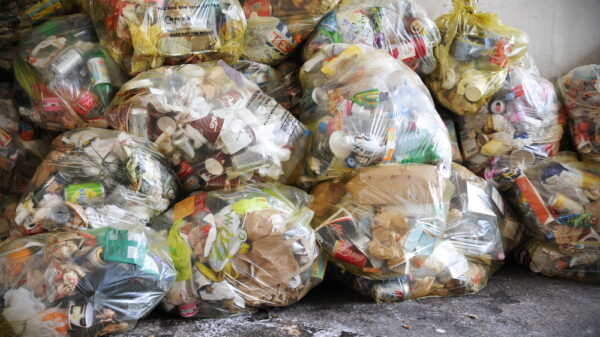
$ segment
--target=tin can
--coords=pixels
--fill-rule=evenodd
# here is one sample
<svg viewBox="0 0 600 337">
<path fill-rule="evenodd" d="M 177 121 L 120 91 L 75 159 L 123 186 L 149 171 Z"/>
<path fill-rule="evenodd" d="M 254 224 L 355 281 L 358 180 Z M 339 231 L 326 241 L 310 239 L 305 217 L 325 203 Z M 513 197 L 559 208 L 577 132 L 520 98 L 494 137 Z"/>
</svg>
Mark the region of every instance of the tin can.
<svg viewBox="0 0 600 337">
<path fill-rule="evenodd" d="M 405 300 L 410 299 L 410 285 L 408 276 L 402 276 L 394 279 L 383 282 L 378 283 L 372 287 L 372 294 L 374 298 L 377 302 L 384 301 L 394 301 Z"/>
<path fill-rule="evenodd" d="M 261 154 L 253 152 L 248 150 L 244 150 L 232 156 L 231 159 L 233 168 L 237 171 L 251 171 L 263 166 L 266 162 L 265 158 Z"/>
<path fill-rule="evenodd" d="M 76 71 L 77 68 L 83 64 L 83 58 L 81 54 L 74 47 L 58 57 L 50 66 L 51 71 L 58 76 L 65 76 Z"/>
<path fill-rule="evenodd" d="M 100 183 L 86 183 L 82 184 L 76 184 L 70 185 L 65 188 L 65 197 L 68 202 L 79 204 L 89 204 L 98 201 L 102 201 L 105 196 L 105 191 L 104 186 Z"/>
<path fill-rule="evenodd" d="M 200 309 L 198 302 L 191 302 L 189 303 L 183 304 L 178 306 L 178 310 L 180 315 L 183 317 L 187 318 L 192 317 L 198 313 Z"/>
<path fill-rule="evenodd" d="M 96 247 L 94 250 L 87 255 L 87 258 L 89 262 L 93 267 L 98 268 L 105 268 L 107 265 L 103 258 L 103 247 Z"/>
<path fill-rule="evenodd" d="M 149 129 L 148 122 L 149 124 L 148 116 L 148 112 L 146 109 L 138 107 L 132 107 L 129 112 L 128 125 L 128 130 L 133 134 L 139 137 L 148 138 L 148 133 Z"/>
<path fill-rule="evenodd" d="M 574 200 L 569 198 L 561 193 L 555 193 L 550 199 L 548 203 L 558 214 L 565 215 L 571 215 L 582 214 L 585 212 L 584 208 L 581 204 Z"/>
</svg>

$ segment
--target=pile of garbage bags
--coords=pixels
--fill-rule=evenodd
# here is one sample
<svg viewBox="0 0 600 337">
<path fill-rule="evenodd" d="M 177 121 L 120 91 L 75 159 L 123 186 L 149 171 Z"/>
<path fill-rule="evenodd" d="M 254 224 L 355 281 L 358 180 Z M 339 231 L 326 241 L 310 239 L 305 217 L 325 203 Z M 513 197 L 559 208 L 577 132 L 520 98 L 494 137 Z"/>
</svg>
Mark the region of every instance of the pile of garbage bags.
<svg viewBox="0 0 600 337">
<path fill-rule="evenodd" d="M 26 111 L 26 117 L 46 129 L 63 131 L 85 126 L 108 127 L 104 117 L 105 109 L 111 101 L 116 90 L 123 80 L 123 75 L 107 53 L 98 43 L 91 19 L 82 13 L 53 19 L 36 28 L 20 41 L 18 58 L 15 62 L 15 75 L 21 86 L 27 93 L 31 100 L 31 108 Z"/>
<path fill-rule="evenodd" d="M 247 28 L 243 56 L 253 61 L 268 64 L 277 64 L 292 54 L 295 50 L 315 28 L 323 16 L 333 10 L 340 0 L 241 0 L 247 23 Z"/>
<path fill-rule="evenodd" d="M 478 112 L 456 117 L 459 126 L 463 157 L 467 168 L 476 173 L 481 174 L 494 156 L 514 154 L 516 156 L 534 158 L 546 158 L 558 153 L 563 133 L 564 120 L 561 107 L 554 87 L 551 82 L 539 76 L 535 68 L 516 67 L 509 70 L 508 74 L 500 90 L 494 93 L 488 104 Z"/>
<path fill-rule="evenodd" d="M 586 65 L 574 69 L 558 81 L 558 88 L 562 98 L 570 120 L 570 129 L 573 142 L 578 152 L 583 155 L 597 161 L 597 154 L 600 153 L 600 136 L 597 131 L 597 126 L 600 119 L 600 65 Z"/>
<path fill-rule="evenodd" d="M 308 139 L 308 130 L 274 100 L 262 92 L 258 86 L 222 61 L 172 67 L 164 67 L 142 73 L 131 80 L 123 86 L 109 108 L 108 119 L 113 128 L 130 132 L 136 135 L 150 139 L 175 167 L 186 191 L 211 190 L 233 187 L 246 182 L 272 180 L 284 182 L 291 180 L 303 157 Z"/>
<path fill-rule="evenodd" d="M 407 163 L 421 163 L 439 166 L 448 176 L 452 159 L 450 141 L 446 127 L 437 113 L 430 95 L 420 78 L 404 64 L 383 51 L 357 45 L 347 45 L 333 44 L 321 49 L 314 57 L 305 63 L 301 71 L 301 80 L 307 101 L 312 98 L 312 106 L 306 106 L 300 118 L 311 130 L 313 135 L 303 183 L 308 183 L 343 176 L 356 169 L 380 164 Z"/>
<path fill-rule="evenodd" d="M 474 113 L 478 111 L 487 104 L 495 93 L 500 90 L 510 68 L 518 62 L 526 53 L 529 41 L 525 33 L 514 28 L 502 24 L 497 14 L 489 12 L 477 13 L 476 0 L 453 0 L 453 10 L 449 13 L 441 16 L 436 21 L 442 37 L 441 42 L 434 50 L 435 56 L 439 64 L 435 71 L 428 78 L 428 85 L 436 99 L 444 106 L 459 115 Z"/>
<path fill-rule="evenodd" d="M 164 305 L 167 310 L 175 310 L 184 317 L 210 317 L 246 313 L 256 308 L 286 306 L 299 300 L 323 278 L 325 260 L 319 258 L 319 251 L 314 232 L 309 226 L 314 214 L 308 207 L 309 195 L 303 191 L 282 185 L 268 184 L 264 185 L 247 185 L 228 191 L 196 192 L 175 205 L 173 209 L 153 222 L 152 227 L 158 229 L 170 228 L 168 235 L 169 246 L 177 271 L 177 281 L 166 297 Z"/>
<path fill-rule="evenodd" d="M 362 294 L 378 301 L 398 301 L 430 296 L 448 296 L 477 292 L 485 286 L 489 277 L 505 258 L 505 252 L 515 247 L 521 241 L 522 229 L 493 186 L 457 164 L 453 164 L 451 180 L 435 175 L 435 167 L 423 165 L 388 166 L 365 169 L 346 183 L 322 183 L 313 189 L 317 236 L 324 251 L 337 268 L 330 268 L 332 276 Z"/>
<path fill-rule="evenodd" d="M 415 1 L 409 0 L 344 0 L 336 9 L 324 18 L 306 43 L 303 52 L 303 57 L 307 60 L 313 57 L 315 53 L 325 45 L 336 43 L 359 44 L 368 46 L 386 51 L 395 58 L 404 62 L 412 69 L 421 75 L 427 75 L 435 69 L 437 63 L 432 50 L 440 41 L 440 34 L 435 24 Z"/>
<path fill-rule="evenodd" d="M 594 162 L 579 161 L 573 153 L 562 153 L 537 163 L 525 163 L 502 157 L 496 159 L 494 165 L 486 171 L 486 175 L 496 183 L 518 216 L 526 226 L 529 242 L 517 252 L 517 259 L 536 272 L 551 276 L 558 276 L 589 281 L 598 282 L 600 268 L 600 226 L 598 222 L 600 212 L 600 165 Z"/>
<path fill-rule="evenodd" d="M 230 63 L 235 63 L 244 50 L 244 39 L 246 28 L 246 20 L 241 6 L 238 0 L 205 0 L 193 1 L 177 0 L 155 1 L 121 0 L 91 0 L 89 13 L 93 20 L 102 43 L 109 51 L 111 56 L 131 75 L 162 66 L 183 63 L 189 63 L 223 59 Z"/>
<path fill-rule="evenodd" d="M 176 275 L 165 240 L 149 229 L 140 226 L 124 229 L 107 227 L 92 230 L 40 234 L 3 242 L 0 246 L 0 321 L 3 336 L 96 336 L 122 332 L 133 328 L 136 322 L 150 312 L 163 298 L 174 282 Z"/>
<path fill-rule="evenodd" d="M 165 157 L 148 141 L 123 132 L 102 129 L 84 128 L 65 133 L 55 139 L 51 151 L 39 167 L 16 208 L 13 231 L 26 235 L 57 230 L 106 227 L 126 224 L 144 226 L 154 217 L 167 210 L 172 202 L 178 197 L 179 185 L 175 173 L 170 167 Z"/>
</svg>

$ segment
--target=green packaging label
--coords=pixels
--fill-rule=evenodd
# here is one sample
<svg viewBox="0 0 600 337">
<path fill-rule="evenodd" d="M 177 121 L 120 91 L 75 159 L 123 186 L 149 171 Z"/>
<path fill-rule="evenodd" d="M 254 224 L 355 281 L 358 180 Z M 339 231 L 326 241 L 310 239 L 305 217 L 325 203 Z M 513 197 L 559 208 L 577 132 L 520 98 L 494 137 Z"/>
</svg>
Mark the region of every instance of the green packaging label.
<svg viewBox="0 0 600 337">
<path fill-rule="evenodd" d="M 143 267 L 145 262 L 147 248 L 145 236 L 141 233 L 137 233 L 126 230 L 120 230 L 112 228 L 108 228 L 105 235 L 104 250 L 103 256 L 105 261 L 109 261 L 133 264 Z"/>
<path fill-rule="evenodd" d="M 86 183 L 82 184 L 76 184 L 70 185 L 65 188 L 65 197 L 68 202 L 80 204 L 84 204 L 89 203 L 95 201 L 100 201 L 104 199 L 105 195 L 105 191 L 103 185 L 100 183 Z"/>
</svg>

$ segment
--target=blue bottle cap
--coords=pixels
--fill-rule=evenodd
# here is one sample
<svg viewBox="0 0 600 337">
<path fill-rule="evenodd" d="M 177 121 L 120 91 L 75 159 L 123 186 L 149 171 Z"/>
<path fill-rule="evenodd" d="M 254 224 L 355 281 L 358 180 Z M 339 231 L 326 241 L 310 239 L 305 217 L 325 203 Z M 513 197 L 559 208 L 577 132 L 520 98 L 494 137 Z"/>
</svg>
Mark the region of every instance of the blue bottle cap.
<svg viewBox="0 0 600 337">
<path fill-rule="evenodd" d="M 319 128 L 319 133 L 324 134 L 328 131 L 327 130 L 328 127 L 326 122 L 320 122 L 319 125 L 318 130 Z"/>
</svg>

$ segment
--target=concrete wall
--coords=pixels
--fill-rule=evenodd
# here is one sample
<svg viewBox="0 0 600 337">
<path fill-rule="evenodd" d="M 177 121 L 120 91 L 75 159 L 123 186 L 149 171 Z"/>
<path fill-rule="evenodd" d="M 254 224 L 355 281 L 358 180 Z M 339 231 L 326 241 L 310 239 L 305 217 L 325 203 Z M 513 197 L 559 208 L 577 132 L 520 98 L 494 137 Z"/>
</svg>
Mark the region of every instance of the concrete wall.
<svg viewBox="0 0 600 337">
<path fill-rule="evenodd" d="M 529 53 L 534 59 L 543 76 L 553 80 L 577 66 L 587 64 L 600 64 L 600 0 L 479 0 L 479 11 L 496 11 L 504 23 L 525 31 L 530 37 L 530 44 Z M 440 15 L 449 12 L 452 7 L 452 0 L 414 0 L 426 9 L 430 16 L 435 19 Z"/>
</svg>

